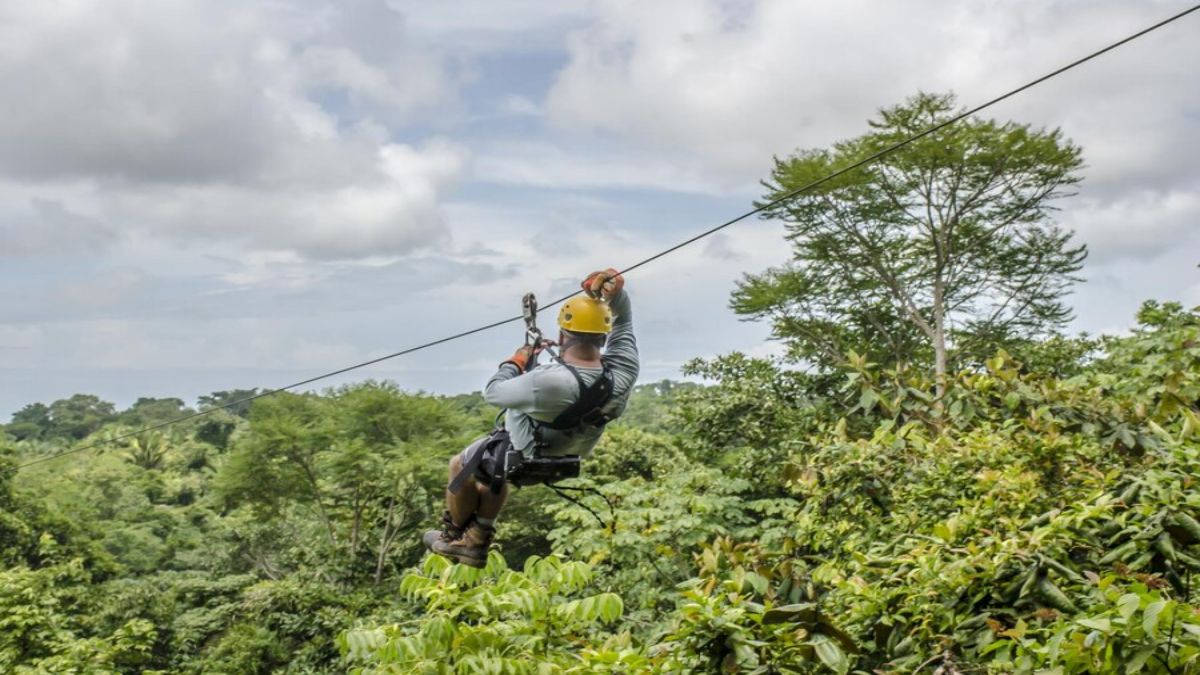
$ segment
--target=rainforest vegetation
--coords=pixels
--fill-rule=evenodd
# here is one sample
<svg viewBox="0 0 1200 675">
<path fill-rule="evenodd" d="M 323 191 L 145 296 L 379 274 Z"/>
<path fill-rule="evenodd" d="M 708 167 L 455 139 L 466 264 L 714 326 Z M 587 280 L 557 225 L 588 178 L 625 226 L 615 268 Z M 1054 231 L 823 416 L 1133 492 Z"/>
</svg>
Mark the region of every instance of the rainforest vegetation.
<svg viewBox="0 0 1200 675">
<path fill-rule="evenodd" d="M 95 396 L 82 395 L 20 409 L 0 433 L 0 672 L 39 673 L 639 673 L 643 672 L 806 673 L 1200 673 L 1200 309 L 1147 300 L 1121 336 L 1071 336 L 1068 291 L 1085 269 L 1086 250 L 1054 223 L 1055 210 L 1082 179 L 1082 151 L 1056 131 L 974 118 L 767 211 L 786 225 L 795 258 L 784 267 L 749 272 L 732 292 L 731 311 L 769 323 L 787 354 L 772 360 L 731 353 L 686 364 L 688 381 L 641 384 L 573 485 L 594 488 L 569 503 L 542 486 L 518 490 L 498 522 L 500 544 L 481 571 L 424 555 L 419 535 L 439 518 L 447 458 L 489 428 L 496 414 L 477 394 L 434 397 L 375 380 L 313 393 L 281 393 L 52 460 L 56 454 L 247 397 L 252 391 L 218 391 L 190 405 L 179 399 L 141 399 L 123 411 Z M 776 160 L 763 203 L 954 114 L 952 96 L 920 95 L 881 112 L 861 137 Z"/>
</svg>

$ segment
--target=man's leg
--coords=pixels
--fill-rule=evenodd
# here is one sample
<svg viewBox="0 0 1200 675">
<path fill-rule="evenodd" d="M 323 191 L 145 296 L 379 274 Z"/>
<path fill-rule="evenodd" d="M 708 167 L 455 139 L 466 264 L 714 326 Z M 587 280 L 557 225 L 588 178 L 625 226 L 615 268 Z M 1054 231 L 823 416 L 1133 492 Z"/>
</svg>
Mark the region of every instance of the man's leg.
<svg viewBox="0 0 1200 675">
<path fill-rule="evenodd" d="M 465 527 L 469 518 L 479 510 L 481 502 L 478 490 L 472 488 L 479 483 L 472 478 L 462 486 L 457 494 L 446 490 L 446 498 L 447 508 L 454 524 L 460 528 Z M 462 471 L 463 465 L 462 453 L 456 455 L 450 460 L 449 469 L 449 480 L 453 480 Z"/>
<path fill-rule="evenodd" d="M 491 491 L 490 486 L 473 479 L 473 485 L 464 485 L 459 495 L 452 495 L 448 501 L 451 507 L 451 513 L 455 523 L 466 523 L 466 528 L 460 537 L 452 541 L 434 540 L 429 547 L 432 551 L 463 564 L 478 567 L 484 567 L 487 561 L 488 553 L 494 534 L 494 521 L 500 512 L 508 496 L 508 483 L 503 484 L 500 493 L 496 494 Z M 457 508 L 464 508 L 467 503 L 472 504 L 474 517 L 469 522 L 457 520 Z"/>
<path fill-rule="evenodd" d="M 481 484 L 477 480 L 475 493 L 478 505 L 476 512 L 477 519 L 481 524 L 492 526 L 495 519 L 499 514 L 509 495 L 509 485 L 505 481 L 499 494 L 492 493 L 490 486 Z"/>
<path fill-rule="evenodd" d="M 424 533 L 423 544 L 432 551 L 435 541 L 449 542 L 460 538 L 470 519 L 479 506 L 479 496 L 474 486 L 476 482 L 473 478 L 469 478 L 456 495 L 447 488 L 445 498 L 446 507 L 442 516 L 442 526 L 440 530 L 431 530 Z M 448 471 L 448 485 L 461 471 L 464 464 L 461 452 L 450 459 Z"/>
</svg>

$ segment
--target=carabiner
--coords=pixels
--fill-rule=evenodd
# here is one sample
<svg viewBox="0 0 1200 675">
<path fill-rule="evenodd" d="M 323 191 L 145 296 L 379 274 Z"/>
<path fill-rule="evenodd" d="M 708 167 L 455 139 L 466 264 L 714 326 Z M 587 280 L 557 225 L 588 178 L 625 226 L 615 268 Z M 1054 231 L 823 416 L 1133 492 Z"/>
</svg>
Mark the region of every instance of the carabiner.
<svg viewBox="0 0 1200 675">
<path fill-rule="evenodd" d="M 536 323 L 536 318 L 538 310 L 538 304 L 535 295 L 531 292 L 524 294 L 522 302 L 522 316 L 525 322 L 526 326 L 525 344 L 536 347 L 540 345 L 543 339 L 542 334 Z"/>
</svg>

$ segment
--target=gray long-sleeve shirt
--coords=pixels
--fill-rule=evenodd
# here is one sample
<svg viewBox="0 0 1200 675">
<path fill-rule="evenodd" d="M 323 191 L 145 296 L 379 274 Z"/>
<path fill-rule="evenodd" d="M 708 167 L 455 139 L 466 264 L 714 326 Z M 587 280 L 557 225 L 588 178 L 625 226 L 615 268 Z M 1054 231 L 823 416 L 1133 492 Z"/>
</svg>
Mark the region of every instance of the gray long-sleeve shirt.
<svg viewBox="0 0 1200 675">
<path fill-rule="evenodd" d="M 485 386 L 484 397 L 487 402 L 507 409 L 505 424 L 515 448 L 531 455 L 534 443 L 534 420 L 550 422 L 578 399 L 580 388 L 574 376 L 558 361 L 539 365 L 523 375 L 513 364 L 503 364 Z M 628 294 L 622 290 L 609 301 L 615 318 L 602 358 L 613 378 L 614 392 L 603 410 L 614 417 L 623 412 L 639 372 L 639 357 L 632 326 L 632 316 Z M 588 456 L 602 435 L 602 429 L 585 426 L 581 431 L 572 433 L 543 428 L 542 439 L 546 446 L 538 451 L 543 456 L 575 455 Z M 603 373 L 601 368 L 575 367 L 584 382 L 590 386 Z"/>
</svg>

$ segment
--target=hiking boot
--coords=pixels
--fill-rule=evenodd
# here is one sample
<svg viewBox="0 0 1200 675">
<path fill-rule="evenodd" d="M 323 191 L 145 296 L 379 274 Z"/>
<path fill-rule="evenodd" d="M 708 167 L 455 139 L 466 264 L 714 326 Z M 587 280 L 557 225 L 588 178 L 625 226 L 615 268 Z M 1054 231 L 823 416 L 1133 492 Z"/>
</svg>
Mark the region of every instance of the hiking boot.
<svg viewBox="0 0 1200 675">
<path fill-rule="evenodd" d="M 440 539 L 433 541 L 430 550 L 453 561 L 473 567 L 482 568 L 486 566 L 488 553 L 495 531 L 493 527 L 482 525 L 473 520 L 458 539 L 447 542 Z"/>
<path fill-rule="evenodd" d="M 442 516 L 442 529 L 426 531 L 421 539 L 427 549 L 432 550 L 434 543 L 440 541 L 444 543 L 448 543 L 460 538 L 465 530 L 465 526 L 459 526 L 454 523 L 449 510 L 444 510 Z"/>
</svg>

